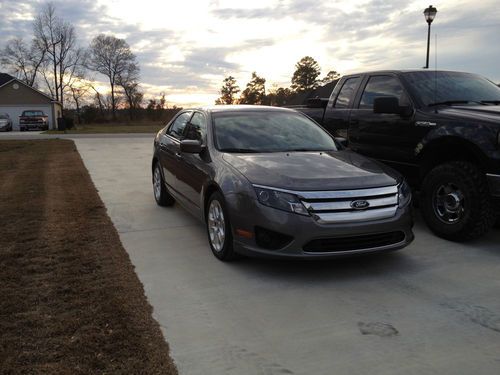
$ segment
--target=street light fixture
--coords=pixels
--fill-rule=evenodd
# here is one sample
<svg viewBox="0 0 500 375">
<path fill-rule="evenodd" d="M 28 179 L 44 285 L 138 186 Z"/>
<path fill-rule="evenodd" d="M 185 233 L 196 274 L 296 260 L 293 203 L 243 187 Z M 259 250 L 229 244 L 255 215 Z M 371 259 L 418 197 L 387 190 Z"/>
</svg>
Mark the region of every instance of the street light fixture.
<svg viewBox="0 0 500 375">
<path fill-rule="evenodd" d="M 437 9 L 431 5 L 429 7 L 424 10 L 424 14 L 426 21 L 428 24 L 428 32 L 427 49 L 426 66 L 423 68 L 428 69 L 429 67 L 429 60 L 430 40 L 430 36 L 431 24 L 433 21 L 437 13 Z"/>
</svg>

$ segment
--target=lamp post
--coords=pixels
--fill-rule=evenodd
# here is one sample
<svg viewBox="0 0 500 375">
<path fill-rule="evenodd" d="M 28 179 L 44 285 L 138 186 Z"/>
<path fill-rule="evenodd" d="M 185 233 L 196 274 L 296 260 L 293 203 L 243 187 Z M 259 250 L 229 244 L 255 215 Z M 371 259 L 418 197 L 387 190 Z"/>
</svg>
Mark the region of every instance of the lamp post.
<svg viewBox="0 0 500 375">
<path fill-rule="evenodd" d="M 428 69 L 429 67 L 429 60 L 430 40 L 430 36 L 431 24 L 433 21 L 437 13 L 437 9 L 431 5 L 423 11 L 426 21 L 428 24 L 428 32 L 427 47 L 426 66 L 423 68 Z"/>
</svg>

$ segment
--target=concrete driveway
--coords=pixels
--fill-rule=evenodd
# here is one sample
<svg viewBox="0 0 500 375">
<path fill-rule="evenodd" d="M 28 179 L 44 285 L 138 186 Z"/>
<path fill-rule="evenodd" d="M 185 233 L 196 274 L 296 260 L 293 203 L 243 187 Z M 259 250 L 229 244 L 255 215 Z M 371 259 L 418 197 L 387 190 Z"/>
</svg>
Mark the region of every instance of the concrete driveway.
<svg viewBox="0 0 500 375">
<path fill-rule="evenodd" d="M 500 374 L 500 234 L 498 230 L 471 244 L 454 244 L 435 237 L 418 220 L 415 242 L 403 251 L 386 255 L 327 262 L 289 262 L 247 259 L 228 264 L 221 263 L 212 256 L 206 238 L 204 226 L 179 207 L 160 208 L 154 202 L 150 180 L 151 138 L 77 139 L 76 144 L 128 252 L 154 309 L 154 315 L 161 325 L 181 374 L 422 374 Z"/>
</svg>

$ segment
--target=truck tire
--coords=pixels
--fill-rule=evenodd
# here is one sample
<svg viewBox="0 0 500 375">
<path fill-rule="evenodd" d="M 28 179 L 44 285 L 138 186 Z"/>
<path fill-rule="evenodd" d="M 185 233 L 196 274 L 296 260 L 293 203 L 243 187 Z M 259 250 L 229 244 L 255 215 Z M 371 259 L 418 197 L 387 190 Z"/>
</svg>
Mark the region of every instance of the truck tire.
<svg viewBox="0 0 500 375">
<path fill-rule="evenodd" d="M 422 184 L 420 205 L 423 217 L 431 230 L 440 237 L 453 241 L 464 241 L 478 238 L 490 230 L 495 223 L 496 215 L 488 190 L 486 178 L 479 168 L 470 162 L 454 161 L 437 166 L 426 175 Z"/>
</svg>

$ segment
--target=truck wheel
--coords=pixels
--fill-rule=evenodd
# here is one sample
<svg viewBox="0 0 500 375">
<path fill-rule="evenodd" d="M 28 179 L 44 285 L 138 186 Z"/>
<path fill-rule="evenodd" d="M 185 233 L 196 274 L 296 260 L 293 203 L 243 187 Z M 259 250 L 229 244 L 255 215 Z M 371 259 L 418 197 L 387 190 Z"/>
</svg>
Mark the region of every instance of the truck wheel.
<svg viewBox="0 0 500 375">
<path fill-rule="evenodd" d="M 420 205 L 423 216 L 430 229 L 440 237 L 453 241 L 465 241 L 480 237 L 492 228 L 494 224 L 496 217 L 488 190 L 486 178 L 474 164 L 468 162 L 456 161 L 440 165 L 431 170 L 426 176 L 422 184 Z"/>
</svg>

